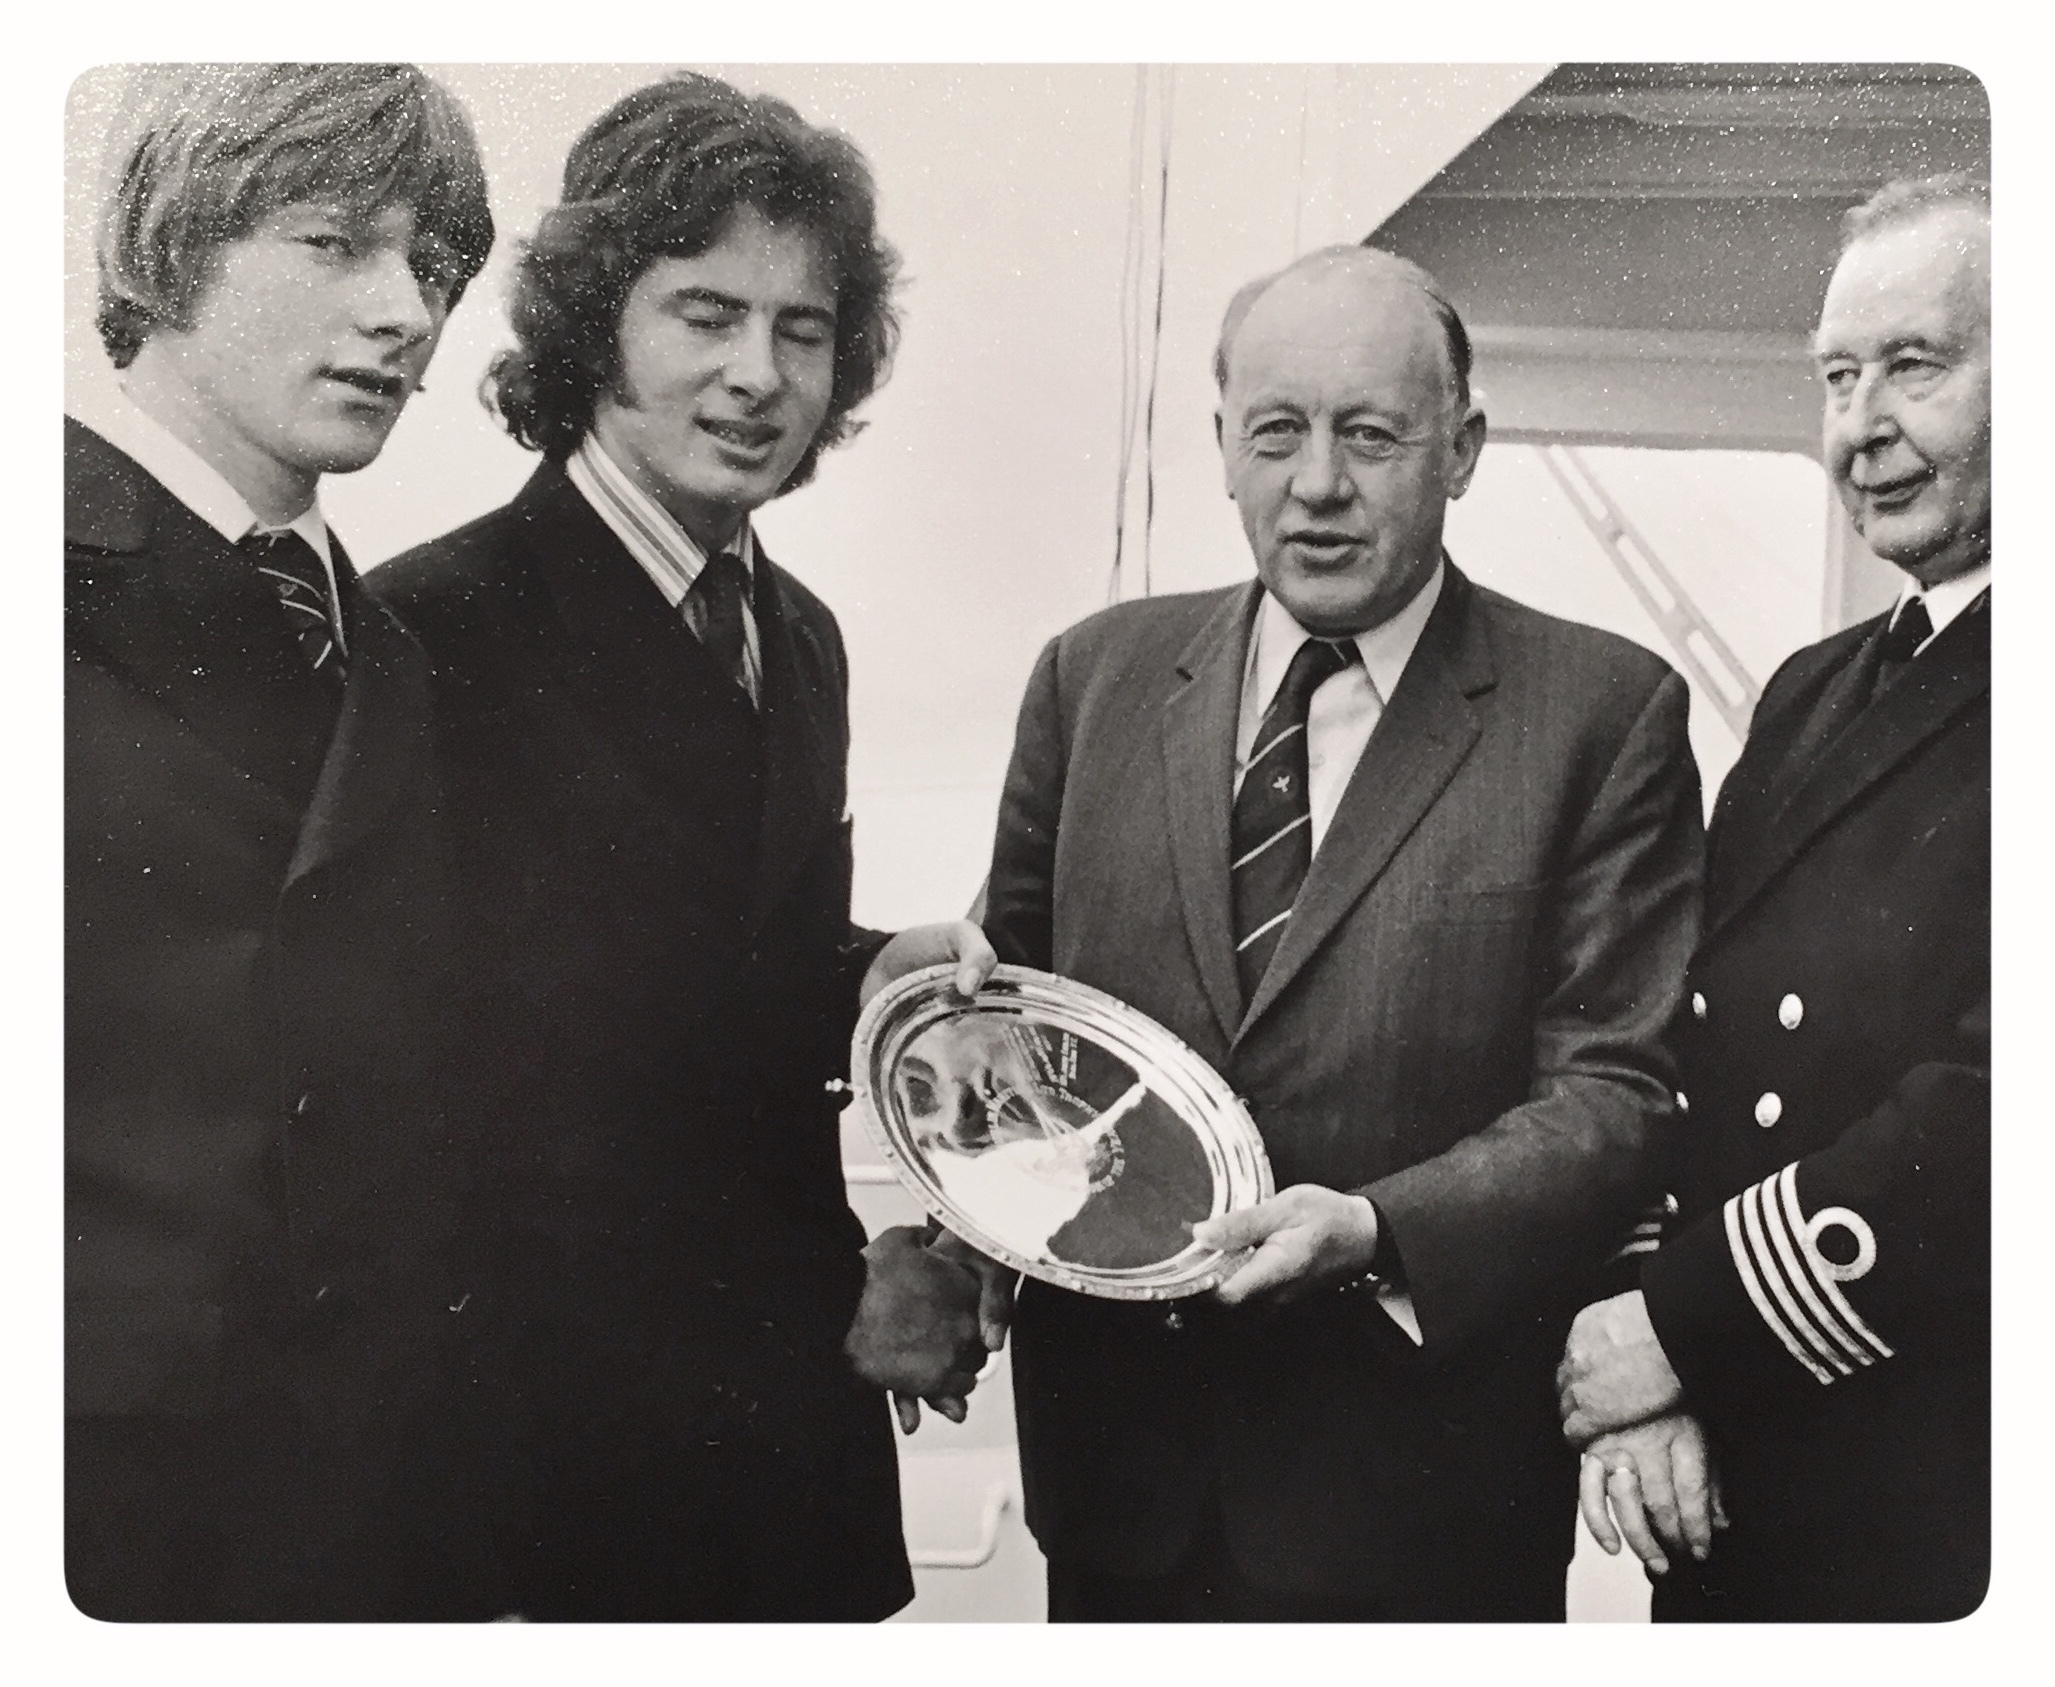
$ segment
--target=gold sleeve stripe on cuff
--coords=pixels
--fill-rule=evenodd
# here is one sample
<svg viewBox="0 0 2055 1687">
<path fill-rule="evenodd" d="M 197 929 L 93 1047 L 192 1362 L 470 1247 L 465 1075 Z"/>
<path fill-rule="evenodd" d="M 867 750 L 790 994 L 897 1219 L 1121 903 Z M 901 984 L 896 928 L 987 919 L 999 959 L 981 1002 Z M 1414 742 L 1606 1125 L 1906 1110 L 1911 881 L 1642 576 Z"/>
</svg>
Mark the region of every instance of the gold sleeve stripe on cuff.
<svg viewBox="0 0 2055 1687">
<path fill-rule="evenodd" d="M 1802 1345 L 1767 1294 L 1755 1267 L 1753 1251 L 1744 1228 L 1741 1212 L 1744 1196 L 1734 1196 L 1724 1204 L 1723 1218 L 1731 1255 L 1744 1289 L 1766 1325 L 1796 1360 L 1807 1368 L 1824 1385 L 1835 1381 L 1834 1375 Z"/>
<path fill-rule="evenodd" d="M 1876 1357 L 1891 1358 L 1895 1352 L 1858 1315 L 1825 1265 L 1800 1206 L 1795 1186 L 1796 1162 L 1786 1166 L 1773 1180 L 1776 1185 L 1781 1222 L 1797 1240 L 1809 1277 L 1839 1316 L 1839 1329 L 1852 1333 L 1846 1338 L 1864 1365 L 1873 1362 L 1869 1351 L 1856 1350 L 1851 1343 L 1858 1337 Z"/>
</svg>

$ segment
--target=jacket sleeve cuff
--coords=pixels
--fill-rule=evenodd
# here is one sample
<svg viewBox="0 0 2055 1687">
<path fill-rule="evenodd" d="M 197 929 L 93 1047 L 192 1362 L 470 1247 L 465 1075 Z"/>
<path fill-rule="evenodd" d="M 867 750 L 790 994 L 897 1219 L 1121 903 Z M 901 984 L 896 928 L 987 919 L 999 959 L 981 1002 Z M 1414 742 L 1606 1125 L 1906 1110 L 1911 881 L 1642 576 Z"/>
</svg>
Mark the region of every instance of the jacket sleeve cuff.
<svg viewBox="0 0 2055 1687">
<path fill-rule="evenodd" d="M 1642 1285 L 1652 1324 L 1670 1362 L 1691 1395 L 1734 1401 L 1834 1383 L 1893 1353 L 1850 1305 L 1839 1284 L 1848 1269 L 1822 1255 L 1798 1201 L 1795 1164 L 1739 1192 L 1649 1256 L 1642 1268 Z"/>
</svg>

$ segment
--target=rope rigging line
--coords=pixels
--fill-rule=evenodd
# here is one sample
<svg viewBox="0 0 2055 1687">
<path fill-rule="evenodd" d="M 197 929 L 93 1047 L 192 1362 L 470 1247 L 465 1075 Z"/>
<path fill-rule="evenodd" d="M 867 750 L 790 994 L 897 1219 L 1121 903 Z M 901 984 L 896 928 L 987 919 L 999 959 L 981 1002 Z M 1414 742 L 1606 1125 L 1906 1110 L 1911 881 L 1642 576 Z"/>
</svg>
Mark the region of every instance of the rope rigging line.
<svg viewBox="0 0 2055 1687">
<path fill-rule="evenodd" d="M 1161 101 L 1161 125 L 1157 244 L 1157 267 L 1148 392 L 1144 428 L 1145 509 L 1143 539 L 1144 596 L 1153 595 L 1152 550 L 1155 497 L 1153 446 L 1155 413 L 1162 338 L 1163 309 L 1167 263 L 1166 235 L 1172 128 L 1174 113 L 1175 67 L 1167 67 L 1163 74 Z"/>
<path fill-rule="evenodd" d="M 1108 588 L 1108 603 L 1119 601 L 1123 575 L 1128 488 L 1139 396 L 1138 348 L 1140 299 L 1139 294 L 1143 242 L 1143 205 L 1146 134 L 1147 68 L 1137 65 L 1131 120 L 1127 218 L 1118 304 L 1121 384 L 1114 517 L 1114 556 Z"/>
<path fill-rule="evenodd" d="M 1155 282 L 1152 320 L 1148 332 L 1148 364 L 1145 396 L 1142 366 L 1142 292 L 1147 256 L 1149 211 L 1147 154 L 1150 68 L 1137 66 L 1130 142 L 1129 203 L 1120 292 L 1121 390 L 1113 559 L 1106 601 L 1119 602 L 1126 580 L 1128 508 L 1139 426 L 1143 483 L 1141 535 L 1143 596 L 1153 590 L 1154 427 L 1167 277 L 1167 208 L 1175 70 L 1167 67 L 1156 73 L 1158 147 L 1155 218 Z"/>
</svg>

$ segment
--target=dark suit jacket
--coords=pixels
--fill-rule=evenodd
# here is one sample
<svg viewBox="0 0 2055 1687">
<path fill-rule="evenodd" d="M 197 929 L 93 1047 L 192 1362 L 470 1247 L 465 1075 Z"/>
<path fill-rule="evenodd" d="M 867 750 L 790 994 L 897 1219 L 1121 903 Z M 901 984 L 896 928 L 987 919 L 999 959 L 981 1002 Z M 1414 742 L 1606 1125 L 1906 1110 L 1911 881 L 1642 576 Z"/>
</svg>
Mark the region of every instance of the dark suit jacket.
<svg viewBox="0 0 2055 1687">
<path fill-rule="evenodd" d="M 832 613 L 794 578 L 759 556 L 754 606 L 763 639 L 763 711 L 752 710 L 557 465 L 544 465 L 511 504 L 378 570 L 371 585 L 419 633 L 436 666 L 472 988 L 453 1108 L 474 1184 L 468 1246 L 498 1421 L 481 1429 L 488 1508 L 506 1520 L 517 1603 L 533 1615 L 878 1618 L 910 1598 L 886 1403 L 857 1382 L 839 1351 L 863 1286 L 862 1229 L 845 1202 L 831 1081 L 845 1073 L 859 977 L 877 939 L 851 929 L 845 657 Z"/>
<path fill-rule="evenodd" d="M 1282 1187 L 1306 1181 L 1370 1194 L 1396 1237 L 1426 1344 L 1417 1352 L 1369 1298 L 1330 1292 L 1272 1317 L 1192 1303 L 1172 1330 L 1162 1309 L 1100 1302 L 1029 1283 L 1018 1307 L 1016 1373 L 1029 1517 L 1044 1546 L 1106 1573 L 1155 1574 L 1174 1562 L 1217 1493 L 1230 1550 L 1259 1586 L 1427 1617 L 1560 1607 L 1572 1539 L 1574 1463 L 1561 1444 L 1550 1377 L 1576 1293 L 1653 1185 L 1643 1143 L 1670 1105 L 1670 1067 L 1660 1043 L 1695 927 L 1701 830 L 1683 683 L 1656 658 L 1618 638 L 1541 615 L 1471 584 L 1451 565 L 1442 596 L 1324 837 L 1275 960 L 1253 1002 L 1239 1001 L 1232 951 L 1228 834 L 1236 721 L 1256 586 L 1121 605 L 1077 626 L 1046 648 L 1030 682 L 1001 805 L 986 924 L 1002 957 L 1078 978 L 1136 1005 L 1193 1046 L 1247 1099 Z"/>
<path fill-rule="evenodd" d="M 452 1293 L 439 1166 L 440 1119 L 421 1099 L 421 1072 L 435 1061 L 440 874 L 426 743 L 427 665 L 409 636 L 359 593 L 346 559 L 337 556 L 353 658 L 339 718 L 326 717 L 273 595 L 246 559 L 128 458 L 85 427 L 66 421 L 66 1398 L 71 1430 L 69 1554 L 74 1590 L 95 1614 L 167 1617 L 396 1615 L 378 1587 L 392 1543 L 348 1564 L 335 1555 L 380 1504 L 411 1504 L 394 1462 L 407 1412 L 433 1402 Z M 198 1448 L 249 1474 L 249 1487 L 217 1486 Z"/>
<path fill-rule="evenodd" d="M 1678 1216 L 1642 1277 L 1656 1331 L 1715 1441 L 1732 1528 L 1718 1538 L 1700 1590 L 1675 1572 L 1658 1590 L 1659 1613 L 1751 1619 L 1945 1619 L 1980 1603 L 1989 1571 L 1989 1371 L 1990 615 L 1987 600 L 1959 617 L 1865 710 L 1878 620 L 1851 629 L 1791 657 L 1764 692 L 1744 753 L 1722 789 L 1711 832 L 1706 922 L 1674 1040 L 1691 1112 L 1679 1129 Z"/>
</svg>

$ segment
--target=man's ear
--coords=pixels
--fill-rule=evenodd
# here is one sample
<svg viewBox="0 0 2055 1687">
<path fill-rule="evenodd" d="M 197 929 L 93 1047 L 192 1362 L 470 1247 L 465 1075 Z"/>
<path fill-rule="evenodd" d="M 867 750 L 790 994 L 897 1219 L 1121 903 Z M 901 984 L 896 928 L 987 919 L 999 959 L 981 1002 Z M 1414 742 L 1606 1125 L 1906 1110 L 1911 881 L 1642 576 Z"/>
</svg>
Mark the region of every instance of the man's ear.
<svg viewBox="0 0 2055 1687">
<path fill-rule="evenodd" d="M 1233 476 L 1227 458 L 1227 451 L 1224 438 L 1224 405 L 1216 405 L 1213 415 L 1213 421 L 1216 445 L 1221 452 L 1224 478 L 1230 502 L 1234 499 Z"/>
<path fill-rule="evenodd" d="M 1452 500 L 1462 497 L 1468 488 L 1485 444 L 1488 428 L 1486 413 L 1481 407 L 1473 404 L 1456 428 L 1452 444 L 1452 466 L 1447 493 L 1448 498 Z"/>
</svg>

